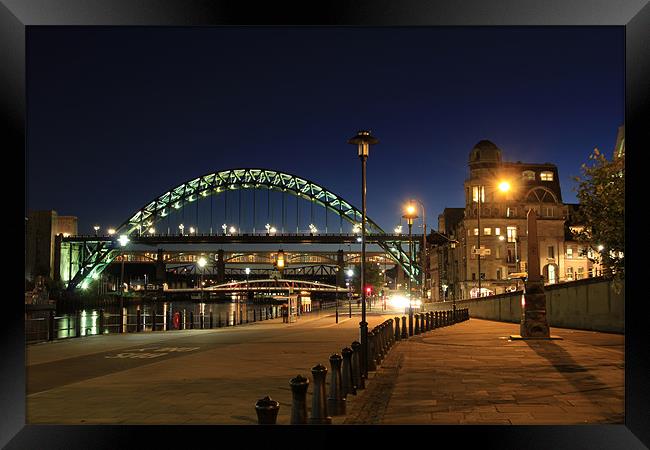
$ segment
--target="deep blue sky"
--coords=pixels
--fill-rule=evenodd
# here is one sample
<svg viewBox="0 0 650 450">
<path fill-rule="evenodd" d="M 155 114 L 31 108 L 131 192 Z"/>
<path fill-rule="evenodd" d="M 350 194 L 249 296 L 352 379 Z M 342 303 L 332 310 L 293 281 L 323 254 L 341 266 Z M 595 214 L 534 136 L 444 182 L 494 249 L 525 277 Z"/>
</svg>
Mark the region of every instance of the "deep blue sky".
<svg viewBox="0 0 650 450">
<path fill-rule="evenodd" d="M 360 207 L 360 165 L 355 148 L 345 142 L 360 129 L 369 129 L 381 142 L 372 148 L 368 164 L 368 216 L 388 230 L 398 223 L 402 204 L 409 198 L 420 198 L 426 207 L 428 224 L 435 225 L 444 207 L 462 207 L 468 155 L 475 143 L 486 138 L 502 148 L 504 160 L 558 164 L 564 202 L 577 202 L 572 179 L 595 146 L 611 155 L 618 126 L 624 122 L 624 27 L 273 28 L 27 28 L 28 79 L 27 206 L 79 217 L 79 232 L 88 233 L 94 223 L 116 226 L 147 202 L 184 181 L 212 171 L 241 167 L 261 167 L 294 173 L 325 186 Z"/>
</svg>

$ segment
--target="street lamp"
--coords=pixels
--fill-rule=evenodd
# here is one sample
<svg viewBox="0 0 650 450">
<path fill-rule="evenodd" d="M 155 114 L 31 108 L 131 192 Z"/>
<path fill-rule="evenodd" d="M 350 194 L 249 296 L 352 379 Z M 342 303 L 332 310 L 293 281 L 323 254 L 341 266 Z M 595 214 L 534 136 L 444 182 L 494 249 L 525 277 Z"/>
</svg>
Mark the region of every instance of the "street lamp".
<svg viewBox="0 0 650 450">
<path fill-rule="evenodd" d="M 99 235 L 98 234 L 98 232 L 100 228 L 98 225 L 95 225 L 93 228 L 95 232 L 95 236 Z"/>
<path fill-rule="evenodd" d="M 414 268 L 413 258 L 412 243 L 412 229 L 413 221 L 418 218 L 414 204 L 409 204 L 406 208 L 405 213 L 402 217 L 407 220 L 408 227 L 409 243 L 409 258 L 411 265 L 410 267 L 412 272 Z M 409 305 L 409 336 L 413 336 L 413 310 L 412 305 L 413 301 L 412 296 L 412 274 L 409 274 L 408 281 Z"/>
<path fill-rule="evenodd" d="M 371 135 L 369 130 L 358 131 L 356 136 L 348 140 L 348 144 L 357 145 L 358 155 L 361 161 L 362 171 L 362 209 L 361 236 L 362 252 L 360 274 L 360 281 L 362 301 L 362 319 L 360 323 L 361 345 L 361 376 L 367 379 L 368 373 L 368 332 L 366 318 L 366 302 L 365 292 L 363 289 L 364 284 L 365 258 L 365 235 L 366 213 L 366 162 L 369 155 L 369 147 L 380 142 L 376 138 Z"/>
<path fill-rule="evenodd" d="M 198 265 L 201 269 L 200 284 L 201 298 L 203 301 L 203 281 L 204 267 L 206 266 L 207 262 L 206 258 L 204 256 L 200 256 L 197 262 Z"/>
<path fill-rule="evenodd" d="M 128 236 L 125 234 L 119 235 L 118 241 L 121 247 L 121 264 L 120 287 L 120 313 L 121 315 L 123 310 L 123 306 L 124 280 L 123 282 L 124 276 L 124 253 L 123 249 L 128 244 L 129 240 Z M 121 333 L 123 329 L 123 323 L 121 323 L 119 328 Z"/>
<path fill-rule="evenodd" d="M 248 267 L 245 268 L 246 280 L 246 286 L 247 294 L 248 296 L 249 286 L 249 275 L 251 271 L 252 270 Z"/>
<path fill-rule="evenodd" d="M 178 225 L 178 227 L 180 230 L 181 237 L 183 234 L 184 226 L 182 223 Z"/>
<path fill-rule="evenodd" d="M 350 267 L 346 272 L 348 279 L 346 282 L 348 289 L 349 312 L 349 318 L 351 318 L 351 309 L 352 289 L 352 279 L 354 275 L 354 270 Z"/>
<path fill-rule="evenodd" d="M 422 262 L 422 294 L 423 302 L 426 297 L 426 271 L 425 269 L 428 265 L 427 255 L 426 234 L 426 219 L 425 210 L 424 206 L 422 202 L 418 200 L 416 200 L 422 208 L 423 232 L 423 239 Z"/>
</svg>

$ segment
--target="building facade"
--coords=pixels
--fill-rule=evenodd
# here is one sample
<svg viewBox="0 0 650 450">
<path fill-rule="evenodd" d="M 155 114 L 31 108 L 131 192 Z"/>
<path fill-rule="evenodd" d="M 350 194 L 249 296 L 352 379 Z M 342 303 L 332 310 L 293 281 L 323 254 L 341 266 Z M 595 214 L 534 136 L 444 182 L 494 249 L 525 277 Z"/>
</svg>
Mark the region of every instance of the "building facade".
<svg viewBox="0 0 650 450">
<path fill-rule="evenodd" d="M 476 144 L 469 154 L 469 177 L 464 181 L 465 208 L 447 208 L 439 217 L 439 232 L 456 242 L 444 241 L 433 244 L 430 250 L 430 265 L 432 284 L 432 300 L 437 301 L 490 295 L 521 289 L 528 265 L 527 212 L 533 208 L 537 214 L 540 266 L 545 282 L 549 284 L 587 277 L 591 267 L 584 248 L 572 240 L 569 226 L 573 205 L 563 204 L 557 167 L 550 163 L 503 162 L 501 149 L 487 139 Z"/>
<path fill-rule="evenodd" d="M 36 276 L 40 276 L 54 278 L 54 272 L 55 238 L 58 234 L 71 235 L 77 235 L 77 217 L 73 216 L 59 216 L 55 210 L 47 210 L 45 211 L 30 211 L 26 218 L 25 237 L 25 276 L 26 280 L 33 281 Z"/>
</svg>

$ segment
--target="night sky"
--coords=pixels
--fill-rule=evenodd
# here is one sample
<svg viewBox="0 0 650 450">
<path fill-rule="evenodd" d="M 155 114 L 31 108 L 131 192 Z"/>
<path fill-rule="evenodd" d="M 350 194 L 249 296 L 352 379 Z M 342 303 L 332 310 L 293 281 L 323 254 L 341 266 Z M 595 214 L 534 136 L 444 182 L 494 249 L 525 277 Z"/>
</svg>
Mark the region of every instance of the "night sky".
<svg viewBox="0 0 650 450">
<path fill-rule="evenodd" d="M 420 199 L 426 207 L 428 225 L 437 226 L 437 216 L 446 207 L 464 207 L 463 183 L 468 174 L 467 161 L 470 150 L 480 139 L 489 139 L 502 149 L 503 160 L 557 164 L 564 202 L 577 202 L 572 179 L 595 146 L 611 156 L 618 126 L 624 122 L 624 27 L 259 28 L 71 28 L 29 27 L 27 37 L 28 116 L 27 129 L 27 209 L 55 209 L 59 214 L 79 216 L 79 233 L 92 233 L 92 225 L 117 226 L 146 203 L 180 183 L 213 171 L 244 167 L 258 167 L 288 172 L 318 183 L 360 207 L 360 164 L 355 147 L 346 143 L 359 129 L 369 129 L 381 142 L 372 148 L 368 164 L 368 216 L 388 231 L 399 223 L 403 203 L 410 198 Z"/>
</svg>

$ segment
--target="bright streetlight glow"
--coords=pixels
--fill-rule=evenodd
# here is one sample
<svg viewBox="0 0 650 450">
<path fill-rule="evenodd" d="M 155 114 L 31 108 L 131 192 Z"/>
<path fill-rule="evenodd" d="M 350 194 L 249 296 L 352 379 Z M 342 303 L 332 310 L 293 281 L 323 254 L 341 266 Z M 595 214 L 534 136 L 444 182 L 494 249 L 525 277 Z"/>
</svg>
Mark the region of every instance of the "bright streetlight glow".
<svg viewBox="0 0 650 450">
<path fill-rule="evenodd" d="M 353 233 L 358 233 L 362 230 L 361 229 L 360 225 L 356 224 L 355 224 L 352 229 Z"/>
<path fill-rule="evenodd" d="M 112 228 L 109 228 L 107 231 L 109 235 L 112 235 L 116 233 L 116 230 Z"/>
<path fill-rule="evenodd" d="M 101 228 L 97 225 L 96 224 L 93 228 L 96 232 Z"/>
<path fill-rule="evenodd" d="M 277 231 L 275 227 L 271 227 L 269 231 L 271 231 L 269 232 L 273 234 Z"/>
<path fill-rule="evenodd" d="M 416 210 L 415 206 L 412 205 L 408 205 L 406 209 L 407 214 L 410 215 L 414 215 Z"/>
<path fill-rule="evenodd" d="M 249 275 L 251 271 L 252 270 L 248 267 L 246 267 L 245 270 L 246 275 Z"/>
<path fill-rule="evenodd" d="M 597 249 L 599 250 L 597 251 L 601 251 L 605 248 L 604 247 L 603 245 L 598 245 Z"/>
<path fill-rule="evenodd" d="M 354 271 L 352 269 L 348 269 L 346 273 L 348 277 L 352 278 L 354 275 Z"/>
<path fill-rule="evenodd" d="M 178 225 L 178 228 L 182 231 L 184 229 L 184 225 L 182 223 Z"/>
<path fill-rule="evenodd" d="M 122 247 L 125 247 L 128 243 L 130 241 L 127 235 L 123 234 L 124 235 L 120 235 L 118 239 L 119 242 Z"/>
<path fill-rule="evenodd" d="M 316 233 L 318 231 L 315 225 L 313 224 L 309 224 L 309 228 L 311 233 Z"/>
<path fill-rule="evenodd" d="M 230 233 L 232 234 L 236 233 L 236 228 L 233 226 L 231 226 L 229 230 Z"/>
<path fill-rule="evenodd" d="M 148 231 L 150 234 L 154 234 L 156 230 L 154 230 L 156 229 L 152 227 L 151 228 L 150 227 Z"/>
<path fill-rule="evenodd" d="M 501 235 L 500 234 L 499 239 L 500 241 L 504 241 L 505 240 L 505 236 Z"/>
<path fill-rule="evenodd" d="M 400 225 L 394 228 L 394 232 L 397 234 L 401 234 L 402 232 L 402 225 Z"/>
<path fill-rule="evenodd" d="M 190 227 L 189 231 L 190 233 L 191 234 L 195 232 L 195 228 L 194 227 Z"/>
<path fill-rule="evenodd" d="M 197 264 L 202 268 L 206 266 L 207 262 L 206 258 L 202 256 L 198 259 Z"/>
<path fill-rule="evenodd" d="M 503 192 L 507 192 L 509 191 L 511 187 L 509 182 L 505 181 L 499 182 L 498 189 Z"/>
</svg>

